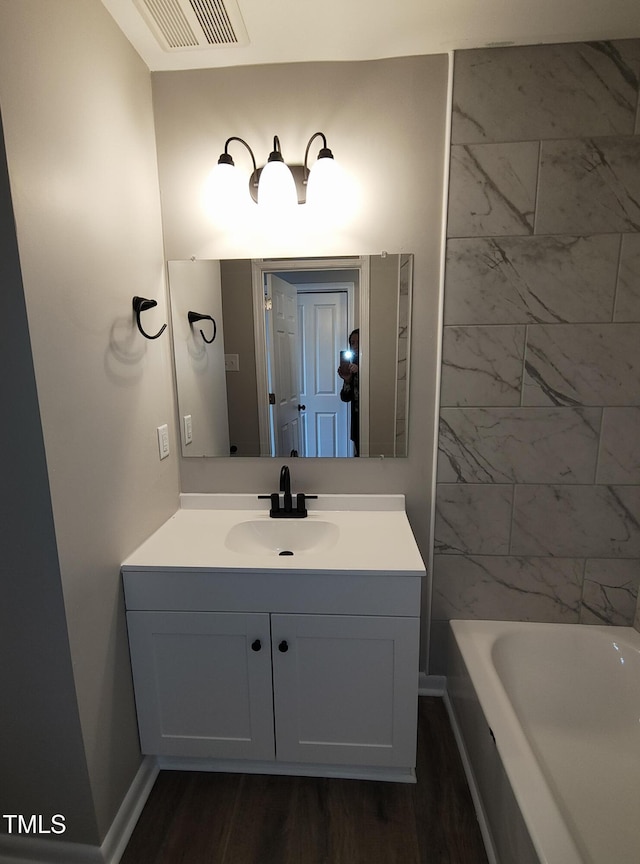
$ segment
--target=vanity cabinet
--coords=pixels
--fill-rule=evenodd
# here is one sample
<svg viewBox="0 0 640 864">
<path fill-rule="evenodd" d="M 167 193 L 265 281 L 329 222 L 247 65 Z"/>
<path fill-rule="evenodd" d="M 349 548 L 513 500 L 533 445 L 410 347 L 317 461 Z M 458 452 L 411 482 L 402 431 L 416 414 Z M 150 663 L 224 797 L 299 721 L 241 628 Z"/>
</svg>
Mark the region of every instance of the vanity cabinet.
<svg viewBox="0 0 640 864">
<path fill-rule="evenodd" d="M 420 580 L 416 575 L 185 570 L 123 569 L 127 622 L 142 752 L 157 756 L 162 767 L 298 773 L 411 781 L 414 777 L 417 728 Z"/>
<path fill-rule="evenodd" d="M 218 612 L 130 611 L 127 617 L 142 752 L 163 756 L 203 758 L 221 760 L 273 760 L 277 762 L 408 768 L 414 767 L 417 696 L 418 618 L 407 617 Z"/>
<path fill-rule="evenodd" d="M 122 570 L 134 687 L 142 751 L 156 757 L 161 768 L 364 777 L 409 782 L 415 781 L 421 584 L 425 571 L 399 496 L 352 497 L 328 496 L 313 500 L 318 509 L 303 520 L 272 520 L 265 510 L 256 511 L 253 496 L 199 496 L 191 508 L 181 508 L 123 563 Z"/>
</svg>

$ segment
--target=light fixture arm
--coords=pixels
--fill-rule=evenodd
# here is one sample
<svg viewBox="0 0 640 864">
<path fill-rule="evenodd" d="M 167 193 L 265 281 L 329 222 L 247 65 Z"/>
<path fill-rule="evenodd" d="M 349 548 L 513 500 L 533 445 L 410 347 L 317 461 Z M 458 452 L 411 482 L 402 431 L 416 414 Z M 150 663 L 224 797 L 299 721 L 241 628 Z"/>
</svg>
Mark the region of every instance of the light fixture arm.
<svg viewBox="0 0 640 864">
<path fill-rule="evenodd" d="M 327 146 L 326 136 L 321 132 L 316 132 L 312 136 L 307 144 L 305 152 L 303 171 L 303 184 L 307 183 L 310 171 L 308 167 L 308 156 L 311 145 L 316 138 L 321 137 L 322 139 L 323 145 L 320 150 L 318 155 L 318 159 L 323 158 L 334 158 L 331 150 Z"/>
<path fill-rule="evenodd" d="M 268 158 L 267 162 L 284 162 L 284 159 L 282 155 L 280 142 L 278 136 L 274 135 L 273 145 L 273 149 Z"/>
<path fill-rule="evenodd" d="M 222 153 L 219 158 L 218 164 L 227 164 L 233 166 L 235 164 L 232 157 L 228 152 L 228 146 L 233 141 L 237 141 L 244 145 L 248 151 L 251 157 L 253 167 L 253 171 L 251 177 L 251 181 L 254 186 L 257 186 L 257 166 L 254 154 L 250 146 L 244 139 L 234 136 L 232 136 L 225 142 L 223 155 Z"/>
</svg>

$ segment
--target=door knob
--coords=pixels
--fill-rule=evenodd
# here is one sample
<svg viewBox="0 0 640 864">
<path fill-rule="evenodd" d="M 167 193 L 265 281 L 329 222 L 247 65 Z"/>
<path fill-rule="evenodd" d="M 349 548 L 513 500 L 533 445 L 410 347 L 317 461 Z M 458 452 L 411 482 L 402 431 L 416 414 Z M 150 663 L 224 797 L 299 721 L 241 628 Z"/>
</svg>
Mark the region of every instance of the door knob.
<svg viewBox="0 0 640 864">
<path fill-rule="evenodd" d="M 251 645 L 252 650 L 256 652 L 257 652 L 261 650 L 261 643 L 260 639 L 255 639 Z"/>
<path fill-rule="evenodd" d="M 287 652 L 289 647 L 287 642 L 288 641 L 284 640 L 279 643 L 278 648 L 281 653 L 285 653 Z"/>
<path fill-rule="evenodd" d="M 306 405 L 302 404 L 303 405 L 299 404 L 297 406 L 298 411 L 301 411 L 306 410 Z"/>
</svg>

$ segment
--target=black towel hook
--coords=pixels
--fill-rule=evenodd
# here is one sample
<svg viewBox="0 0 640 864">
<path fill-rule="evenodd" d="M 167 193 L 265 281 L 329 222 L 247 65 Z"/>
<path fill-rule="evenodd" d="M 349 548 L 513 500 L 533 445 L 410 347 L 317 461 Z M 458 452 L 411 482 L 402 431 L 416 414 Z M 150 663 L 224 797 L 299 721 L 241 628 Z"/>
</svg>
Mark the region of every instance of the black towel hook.
<svg viewBox="0 0 640 864">
<path fill-rule="evenodd" d="M 213 334 L 211 339 L 207 339 L 201 328 L 200 332 L 203 339 L 207 344 L 211 344 L 215 340 L 217 331 L 216 323 L 213 317 L 209 315 L 197 313 L 189 310 L 188 315 L 189 324 L 191 325 L 197 321 L 206 320 L 210 320 L 213 325 Z"/>
<path fill-rule="evenodd" d="M 143 330 L 140 319 L 141 312 L 151 309 L 157 305 L 157 301 L 152 299 L 148 299 L 137 296 L 133 296 L 133 306 L 136 316 L 136 322 L 139 330 L 144 337 L 150 340 L 156 339 L 163 333 L 167 326 L 166 322 L 162 327 L 155 336 L 150 335 Z"/>
</svg>

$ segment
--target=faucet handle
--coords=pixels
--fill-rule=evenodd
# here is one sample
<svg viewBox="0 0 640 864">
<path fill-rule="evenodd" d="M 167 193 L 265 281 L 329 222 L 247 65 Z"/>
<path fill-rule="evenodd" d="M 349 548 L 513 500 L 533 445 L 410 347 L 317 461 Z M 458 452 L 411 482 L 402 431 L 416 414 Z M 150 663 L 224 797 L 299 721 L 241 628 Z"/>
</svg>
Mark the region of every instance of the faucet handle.
<svg viewBox="0 0 640 864">
<path fill-rule="evenodd" d="M 274 516 L 274 513 L 278 513 L 280 509 L 280 497 L 279 493 L 270 493 L 270 494 L 257 495 L 257 499 L 265 499 L 270 500 L 271 506 L 270 515 Z"/>
<path fill-rule="evenodd" d="M 296 498 L 296 507 L 297 513 L 303 516 L 307 516 L 306 500 L 313 499 L 317 499 L 318 495 L 307 495 L 304 493 L 297 493 Z"/>
</svg>

